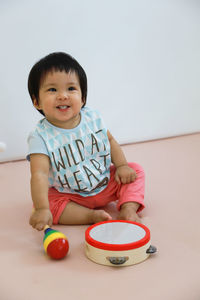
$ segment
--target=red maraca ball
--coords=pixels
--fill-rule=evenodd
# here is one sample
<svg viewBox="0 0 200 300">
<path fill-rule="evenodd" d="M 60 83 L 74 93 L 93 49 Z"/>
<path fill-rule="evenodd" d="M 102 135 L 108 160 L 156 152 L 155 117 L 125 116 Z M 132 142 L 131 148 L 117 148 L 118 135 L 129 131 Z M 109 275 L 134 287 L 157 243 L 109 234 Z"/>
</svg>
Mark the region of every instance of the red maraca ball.
<svg viewBox="0 0 200 300">
<path fill-rule="evenodd" d="M 67 240 L 63 238 L 59 238 L 54 240 L 48 245 L 47 249 L 47 253 L 51 258 L 56 259 L 61 259 L 65 257 L 68 252 L 69 248 L 69 245 Z"/>
<path fill-rule="evenodd" d="M 45 230 L 45 234 L 43 242 L 44 247 L 45 251 L 51 258 L 56 259 L 61 259 L 65 257 L 68 252 L 69 248 L 69 244 L 66 236 L 62 233 L 58 231 L 51 229 L 52 228 L 48 228 Z"/>
</svg>

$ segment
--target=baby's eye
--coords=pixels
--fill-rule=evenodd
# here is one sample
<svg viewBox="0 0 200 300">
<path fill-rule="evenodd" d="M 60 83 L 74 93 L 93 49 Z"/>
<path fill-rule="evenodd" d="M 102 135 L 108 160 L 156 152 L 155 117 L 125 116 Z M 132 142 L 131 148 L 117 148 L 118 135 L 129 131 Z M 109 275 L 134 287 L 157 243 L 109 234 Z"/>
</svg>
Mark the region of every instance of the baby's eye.
<svg viewBox="0 0 200 300">
<path fill-rule="evenodd" d="M 75 87 L 71 86 L 73 87 L 69 87 L 68 90 L 71 91 L 75 90 Z"/>
<path fill-rule="evenodd" d="M 48 91 L 53 92 L 57 91 L 56 90 L 55 88 L 49 88 Z"/>
</svg>

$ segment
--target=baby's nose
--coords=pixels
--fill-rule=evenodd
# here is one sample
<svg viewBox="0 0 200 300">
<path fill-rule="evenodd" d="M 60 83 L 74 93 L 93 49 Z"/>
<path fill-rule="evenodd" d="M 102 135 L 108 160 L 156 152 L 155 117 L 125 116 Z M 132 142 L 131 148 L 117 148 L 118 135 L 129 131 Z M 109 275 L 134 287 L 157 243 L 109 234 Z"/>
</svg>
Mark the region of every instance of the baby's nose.
<svg viewBox="0 0 200 300">
<path fill-rule="evenodd" d="M 67 91 L 61 91 L 63 92 L 59 92 L 58 97 L 58 99 L 67 99 L 68 98 L 68 94 Z"/>
</svg>

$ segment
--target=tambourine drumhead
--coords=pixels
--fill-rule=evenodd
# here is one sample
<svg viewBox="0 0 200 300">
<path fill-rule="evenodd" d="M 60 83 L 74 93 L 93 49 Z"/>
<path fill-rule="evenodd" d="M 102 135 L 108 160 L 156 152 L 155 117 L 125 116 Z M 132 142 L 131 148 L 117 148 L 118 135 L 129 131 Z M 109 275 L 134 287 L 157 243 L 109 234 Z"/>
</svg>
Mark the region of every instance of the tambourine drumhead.
<svg viewBox="0 0 200 300">
<path fill-rule="evenodd" d="M 111 221 L 101 222 L 93 225 L 88 228 L 85 233 L 85 251 L 88 258 L 97 263 L 105 265 L 119 266 L 123 265 L 124 266 L 135 264 L 140 262 L 146 259 L 149 255 L 148 250 L 150 246 L 150 232 L 148 228 L 142 224 L 137 223 L 135 222 L 119 220 L 113 220 Z"/>
<path fill-rule="evenodd" d="M 116 220 L 102 222 L 92 225 L 86 231 L 85 239 L 86 237 L 86 242 L 94 247 L 101 249 L 107 250 L 118 251 L 135 249 L 140 247 L 146 244 L 150 241 L 150 232 L 148 228 L 142 224 L 136 223 L 136 222 Z"/>
</svg>

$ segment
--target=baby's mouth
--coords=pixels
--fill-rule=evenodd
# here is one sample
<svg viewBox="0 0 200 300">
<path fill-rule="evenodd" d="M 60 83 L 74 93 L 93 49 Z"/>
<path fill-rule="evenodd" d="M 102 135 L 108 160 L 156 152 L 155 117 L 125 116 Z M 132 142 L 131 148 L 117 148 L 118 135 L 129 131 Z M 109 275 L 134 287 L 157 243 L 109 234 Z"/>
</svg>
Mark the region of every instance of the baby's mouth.
<svg viewBox="0 0 200 300">
<path fill-rule="evenodd" d="M 61 110 L 65 110 L 69 108 L 69 106 L 65 105 L 58 105 L 60 106 L 56 106 L 56 108 Z"/>
</svg>

